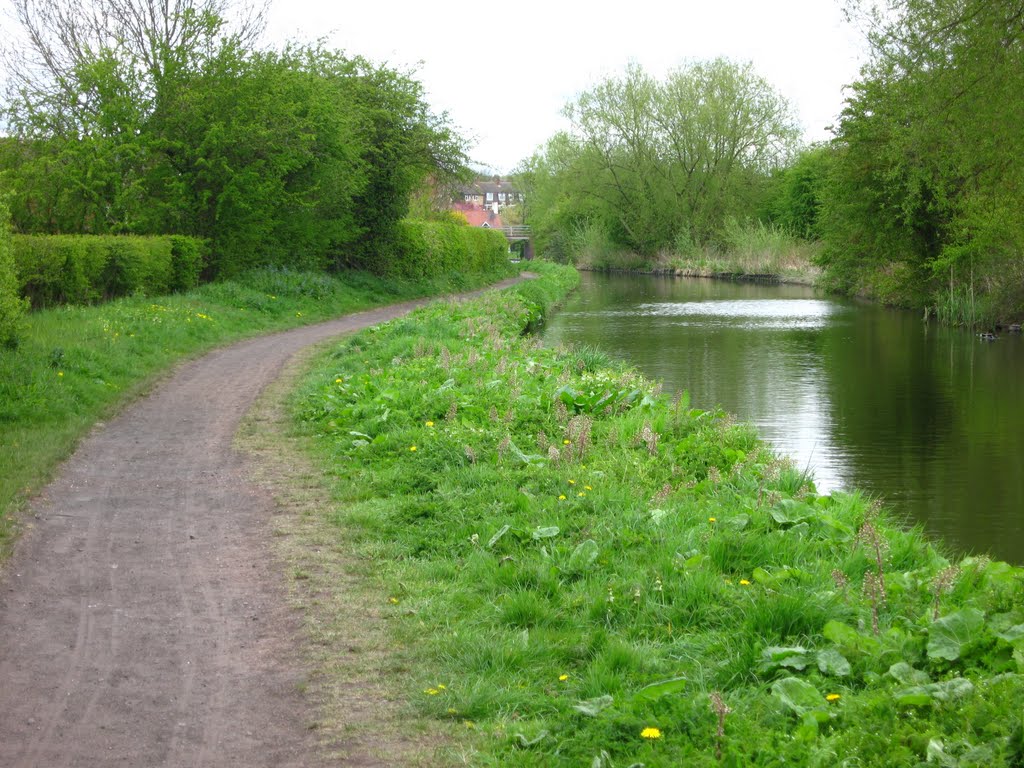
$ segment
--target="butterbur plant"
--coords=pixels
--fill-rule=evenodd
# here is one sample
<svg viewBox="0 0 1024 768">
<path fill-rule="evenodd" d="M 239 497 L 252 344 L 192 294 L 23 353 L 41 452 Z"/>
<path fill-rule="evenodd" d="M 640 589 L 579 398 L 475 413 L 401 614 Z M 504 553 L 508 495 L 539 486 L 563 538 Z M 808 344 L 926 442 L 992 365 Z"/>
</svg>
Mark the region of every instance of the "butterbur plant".
<svg viewBox="0 0 1024 768">
<path fill-rule="evenodd" d="M 719 691 L 712 691 L 710 695 L 710 702 L 712 711 L 717 717 L 715 756 L 717 760 L 722 760 L 722 749 L 725 733 L 725 724 L 726 716 L 732 711 L 725 703 Z"/>
<path fill-rule="evenodd" d="M 875 636 L 879 635 L 879 604 L 884 601 L 884 587 L 882 586 L 883 578 L 877 574 L 870 572 L 864 575 L 863 594 L 869 601 L 871 605 L 872 615 L 872 629 Z"/>
<path fill-rule="evenodd" d="M 930 586 L 930 590 L 933 596 L 933 621 L 939 618 L 941 596 L 950 590 L 960 574 L 960 568 L 956 565 L 951 565 L 939 572 L 932 580 Z"/>
<path fill-rule="evenodd" d="M 888 543 L 869 518 L 861 527 L 857 535 L 856 541 L 869 549 L 875 559 L 877 587 L 881 600 L 884 604 L 887 600 L 884 584 L 884 557 L 888 550 Z"/>
<path fill-rule="evenodd" d="M 848 578 L 844 572 L 838 569 L 833 569 L 831 572 L 831 576 L 835 584 L 836 588 L 842 596 L 845 603 L 847 600 L 847 596 Z"/>
</svg>

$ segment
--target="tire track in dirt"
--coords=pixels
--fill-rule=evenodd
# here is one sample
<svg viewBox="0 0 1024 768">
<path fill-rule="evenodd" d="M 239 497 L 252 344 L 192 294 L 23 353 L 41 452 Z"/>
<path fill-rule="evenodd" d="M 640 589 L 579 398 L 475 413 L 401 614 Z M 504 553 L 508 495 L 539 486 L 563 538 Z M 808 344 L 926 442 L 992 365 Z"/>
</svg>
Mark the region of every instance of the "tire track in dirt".
<svg viewBox="0 0 1024 768">
<path fill-rule="evenodd" d="M 0 577 L 0 765 L 11 768 L 97 768 L 101 766 L 313 766 L 322 764 L 308 724 L 315 716 L 298 690 L 305 677 L 299 651 L 302 641 L 298 619 L 286 606 L 283 580 L 271 557 L 266 523 L 274 510 L 270 497 L 249 482 L 244 459 L 231 446 L 242 415 L 293 354 L 311 344 L 403 315 L 427 300 L 394 305 L 235 344 L 182 366 L 149 395 L 91 433 L 33 505 L 31 525 Z"/>
</svg>

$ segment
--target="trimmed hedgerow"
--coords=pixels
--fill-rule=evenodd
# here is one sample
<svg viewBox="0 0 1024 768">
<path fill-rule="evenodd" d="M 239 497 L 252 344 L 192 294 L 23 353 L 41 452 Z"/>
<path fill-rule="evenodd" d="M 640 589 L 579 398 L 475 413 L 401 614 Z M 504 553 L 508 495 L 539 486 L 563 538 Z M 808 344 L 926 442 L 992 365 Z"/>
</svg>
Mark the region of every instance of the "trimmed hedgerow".
<svg viewBox="0 0 1024 768">
<path fill-rule="evenodd" d="M 35 308 L 63 304 L 86 304 L 140 292 L 153 295 L 189 289 L 198 285 L 203 266 L 205 246 L 203 241 L 194 238 L 175 236 L 15 235 L 12 240 L 15 266 L 21 289 Z"/>
<path fill-rule="evenodd" d="M 9 226 L 10 217 L 7 205 L 0 201 L 0 347 L 8 347 L 16 344 L 18 325 L 28 303 L 19 295 L 17 278 L 11 244 L 11 236 Z"/>
<path fill-rule="evenodd" d="M 508 262 L 508 243 L 503 234 L 494 230 L 472 227 L 446 222 L 406 220 L 399 224 L 397 253 L 387 266 L 387 272 L 394 276 L 416 278 L 451 272 L 487 273 Z"/>
</svg>

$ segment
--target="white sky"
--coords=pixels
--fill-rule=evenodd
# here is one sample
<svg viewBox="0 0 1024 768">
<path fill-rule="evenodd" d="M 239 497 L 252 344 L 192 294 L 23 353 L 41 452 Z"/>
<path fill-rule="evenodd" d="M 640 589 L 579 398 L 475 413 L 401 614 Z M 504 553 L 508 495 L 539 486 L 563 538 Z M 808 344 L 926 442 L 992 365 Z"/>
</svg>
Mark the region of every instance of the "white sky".
<svg viewBox="0 0 1024 768">
<path fill-rule="evenodd" d="M 503 3 L 441 3 L 431 0 L 270 0 L 266 42 L 276 46 L 290 39 L 308 43 L 322 37 L 332 47 L 404 70 L 414 66 L 435 111 L 447 111 L 462 135 L 474 142 L 470 154 L 475 162 L 506 174 L 566 124 L 560 113 L 567 102 L 605 77 L 621 74 L 631 60 L 658 77 L 687 60 L 705 60 L 723 56 L 738 62 L 749 61 L 794 107 L 809 142 L 824 139 L 843 106 L 843 86 L 853 81 L 866 57 L 862 35 L 843 20 L 840 0 L 627 0 L 612 5 L 605 0 L 513 0 Z M 2 36 L 18 31 L 7 3 L 0 22 Z"/>
<path fill-rule="evenodd" d="M 273 0 L 269 11 L 268 39 L 275 44 L 291 38 L 306 42 L 322 37 L 333 47 L 399 68 L 415 66 L 435 111 L 447 111 L 462 134 L 475 141 L 471 159 L 506 174 L 565 124 L 560 112 L 566 102 L 604 77 L 621 73 L 633 59 L 659 77 L 686 60 L 720 57 L 752 62 L 756 71 L 774 85 L 794 106 L 808 141 L 824 139 L 843 105 L 843 86 L 855 80 L 864 56 L 860 34 L 844 22 L 839 0 L 633 0 L 613 4 L 572 0 L 516 0 L 504 3 L 440 3 L 429 0 Z"/>
</svg>

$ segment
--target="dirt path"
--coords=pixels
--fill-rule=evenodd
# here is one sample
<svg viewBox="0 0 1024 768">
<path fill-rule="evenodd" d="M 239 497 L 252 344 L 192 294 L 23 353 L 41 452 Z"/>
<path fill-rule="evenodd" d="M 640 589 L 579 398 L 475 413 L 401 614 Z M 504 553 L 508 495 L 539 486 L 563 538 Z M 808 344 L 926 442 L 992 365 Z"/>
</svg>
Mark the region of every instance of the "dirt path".
<svg viewBox="0 0 1024 768">
<path fill-rule="evenodd" d="M 270 555 L 266 522 L 274 510 L 272 500 L 247 481 L 245 461 L 231 446 L 239 421 L 258 395 L 298 350 L 327 338 L 383 322 L 425 303 L 417 300 L 236 344 L 183 366 L 153 392 L 87 438 L 34 505 L 32 523 L 0 577 L 0 766 L 7 768 L 81 766 L 313 766 L 321 764 L 309 726 L 314 714 L 300 692 L 306 673 L 298 657 L 302 640 L 297 619 L 285 606 L 283 582 Z"/>
</svg>

